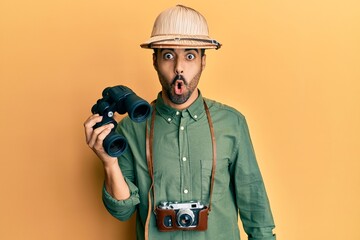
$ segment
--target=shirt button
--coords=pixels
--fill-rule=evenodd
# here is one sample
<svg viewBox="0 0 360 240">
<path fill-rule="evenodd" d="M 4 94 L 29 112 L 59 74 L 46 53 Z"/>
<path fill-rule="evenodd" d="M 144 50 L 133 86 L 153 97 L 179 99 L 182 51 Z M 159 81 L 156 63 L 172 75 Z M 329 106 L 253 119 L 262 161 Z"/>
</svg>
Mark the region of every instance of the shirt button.
<svg viewBox="0 0 360 240">
<path fill-rule="evenodd" d="M 183 157 L 182 160 L 185 161 L 188 159 L 185 157 Z"/>
<path fill-rule="evenodd" d="M 181 113 L 178 111 L 176 111 L 176 115 L 179 115 Z"/>
<path fill-rule="evenodd" d="M 184 193 L 186 194 L 190 191 L 188 189 L 184 189 Z"/>
<path fill-rule="evenodd" d="M 173 119 L 170 118 L 168 118 L 167 121 L 169 122 Z"/>
<path fill-rule="evenodd" d="M 194 118 L 197 119 L 199 117 L 196 115 L 194 115 Z"/>
<path fill-rule="evenodd" d="M 181 125 L 180 130 L 184 130 L 184 127 L 182 126 Z"/>
</svg>

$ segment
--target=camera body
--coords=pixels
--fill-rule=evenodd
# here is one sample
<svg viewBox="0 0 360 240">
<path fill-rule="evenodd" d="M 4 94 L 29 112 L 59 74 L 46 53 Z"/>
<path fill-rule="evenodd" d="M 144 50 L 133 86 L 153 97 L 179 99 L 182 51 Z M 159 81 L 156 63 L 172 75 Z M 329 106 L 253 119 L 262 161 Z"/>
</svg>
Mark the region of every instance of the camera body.
<svg viewBox="0 0 360 240">
<path fill-rule="evenodd" d="M 115 112 L 122 114 L 128 113 L 130 119 L 136 122 L 141 122 L 146 120 L 149 115 L 151 111 L 151 107 L 149 103 L 144 100 L 136 95 L 131 89 L 125 86 L 119 85 L 118 86 L 110 87 L 105 88 L 102 93 L 103 98 L 99 99 L 96 104 L 92 107 L 91 112 L 103 116 L 102 121 L 93 126 L 94 129 L 107 124 L 113 123 L 115 127 L 111 131 L 105 139 L 104 138 L 103 145 L 105 150 L 110 156 L 114 157 L 118 157 L 124 152 L 127 147 L 127 142 L 125 138 L 121 135 L 115 132 L 117 124 L 113 117 Z"/>
<path fill-rule="evenodd" d="M 156 214 L 157 218 L 156 220 L 157 226 L 159 231 L 164 231 L 189 230 L 204 231 L 207 229 L 208 215 L 208 207 L 199 202 L 191 201 L 189 202 L 184 202 L 180 203 L 176 202 L 162 202 L 157 206 L 156 210 Z"/>
</svg>

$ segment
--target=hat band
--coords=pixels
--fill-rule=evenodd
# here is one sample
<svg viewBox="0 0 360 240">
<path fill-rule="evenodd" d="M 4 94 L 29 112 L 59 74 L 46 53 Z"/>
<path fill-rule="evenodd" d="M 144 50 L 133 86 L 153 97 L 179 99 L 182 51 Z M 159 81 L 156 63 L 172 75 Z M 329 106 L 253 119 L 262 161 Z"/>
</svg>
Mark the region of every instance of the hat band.
<svg viewBox="0 0 360 240">
<path fill-rule="evenodd" d="M 204 42 L 212 44 L 216 46 L 216 50 L 220 48 L 221 46 L 221 45 L 218 41 L 211 39 L 207 39 L 189 38 L 181 38 L 175 37 L 177 38 L 172 38 L 159 40 L 155 41 L 152 42 L 147 45 L 148 48 L 152 48 L 153 45 L 159 43 L 169 41 L 179 41 L 183 40 L 192 41 L 197 41 Z"/>
</svg>

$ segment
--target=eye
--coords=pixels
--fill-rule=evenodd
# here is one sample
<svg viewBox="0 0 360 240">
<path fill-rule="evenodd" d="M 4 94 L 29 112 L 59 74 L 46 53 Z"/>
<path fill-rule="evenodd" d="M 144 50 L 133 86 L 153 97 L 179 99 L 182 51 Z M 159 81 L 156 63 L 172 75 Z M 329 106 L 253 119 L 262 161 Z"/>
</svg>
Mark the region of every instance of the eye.
<svg viewBox="0 0 360 240">
<path fill-rule="evenodd" d="M 169 53 L 165 53 L 163 56 L 164 59 L 169 60 L 173 59 L 174 58 L 173 54 Z"/>
<path fill-rule="evenodd" d="M 195 55 L 191 53 L 190 53 L 186 55 L 186 57 L 188 60 L 192 60 L 195 59 Z"/>
</svg>

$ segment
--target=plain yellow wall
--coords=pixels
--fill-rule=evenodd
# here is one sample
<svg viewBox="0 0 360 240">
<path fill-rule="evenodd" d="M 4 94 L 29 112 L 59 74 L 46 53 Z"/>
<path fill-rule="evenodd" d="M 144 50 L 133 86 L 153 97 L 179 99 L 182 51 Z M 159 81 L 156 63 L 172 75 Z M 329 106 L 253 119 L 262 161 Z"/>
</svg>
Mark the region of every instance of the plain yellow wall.
<svg viewBox="0 0 360 240">
<path fill-rule="evenodd" d="M 360 239 L 360 173 L 360 10 L 360 2 L 356 0 L 328 1 L 324 0 L 254 1 L 198 1 L 182 0 L 183 4 L 196 8 L 206 16 L 210 27 L 210 35 L 224 44 L 222 49 L 208 51 L 207 66 L 201 80 L 200 87 L 204 95 L 235 107 L 247 117 L 253 141 L 266 184 L 277 227 L 278 239 L 291 240 L 316 239 Z M 103 174 L 101 163 L 85 144 L 82 122 L 90 115 L 90 108 L 100 96 L 103 87 L 120 84 L 129 86 L 138 94 L 149 101 L 153 100 L 160 88 L 151 60 L 151 51 L 141 49 L 138 45 L 149 37 L 154 19 L 161 10 L 174 5 L 180 1 L 110 1 L 78 0 L 73 1 L 47 0 L 13 0 L 0 2 L 0 146 L 1 150 L 0 181 L 0 239 L 58 240 L 69 239 L 103 240 L 134 239 L 134 219 L 125 223 L 117 221 L 106 212 L 101 201 Z"/>
</svg>

